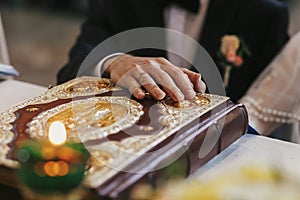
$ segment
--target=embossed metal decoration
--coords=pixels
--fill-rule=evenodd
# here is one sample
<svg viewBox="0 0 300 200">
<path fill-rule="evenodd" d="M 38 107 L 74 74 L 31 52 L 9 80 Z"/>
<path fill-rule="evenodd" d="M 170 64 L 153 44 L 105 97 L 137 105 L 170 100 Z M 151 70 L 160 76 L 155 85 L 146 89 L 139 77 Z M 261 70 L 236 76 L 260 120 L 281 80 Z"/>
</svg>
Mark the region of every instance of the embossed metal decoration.
<svg viewBox="0 0 300 200">
<path fill-rule="evenodd" d="M 112 159 L 103 166 L 97 170 L 92 169 L 92 171 L 88 171 L 85 183 L 90 187 L 95 188 L 105 182 L 108 178 L 117 174 L 117 169 L 121 169 L 125 167 L 136 159 L 141 155 L 147 152 L 177 131 L 200 116 L 222 104 L 230 98 L 227 97 L 205 94 L 198 94 L 193 100 L 185 101 L 183 107 L 174 106 L 173 101 L 168 98 L 165 100 L 157 102 L 160 109 L 161 115 L 159 120 L 163 125 L 161 129 L 150 135 L 144 134 L 124 139 L 121 141 L 107 141 L 98 145 L 93 145 L 93 150 L 104 151 L 104 152 L 108 151 L 112 155 L 114 155 Z M 138 126 L 141 131 L 145 132 L 145 126 Z M 149 130 L 153 131 L 152 126 Z M 200 103 L 196 101 L 202 101 Z"/>
<path fill-rule="evenodd" d="M 32 98 L 27 101 L 13 107 L 4 112 L 0 113 L 0 131 L 1 135 L 0 140 L 0 164 L 5 166 L 14 168 L 18 166 L 17 162 L 7 158 L 7 154 L 10 149 L 8 145 L 14 138 L 14 134 L 12 131 L 13 123 L 16 119 L 15 111 L 16 111 L 25 107 L 31 105 L 35 108 L 34 105 L 48 103 L 52 102 L 59 99 L 66 99 L 75 97 L 80 96 L 84 96 L 100 94 L 111 91 L 117 91 L 121 89 L 115 86 L 107 79 L 103 79 L 95 77 L 81 77 L 69 81 L 63 84 L 54 87 L 39 96 Z M 77 92 L 81 90 L 84 91 L 84 89 L 80 89 L 80 87 L 85 86 L 84 82 L 96 82 L 98 85 L 97 89 L 90 90 L 84 93 Z M 36 109 L 29 109 L 28 112 L 37 111 Z M 73 90 L 66 88 L 70 88 L 73 87 Z"/>
<path fill-rule="evenodd" d="M 39 108 L 33 107 L 31 108 L 27 108 L 26 111 L 29 112 L 34 112 L 39 110 Z"/>
<path fill-rule="evenodd" d="M 146 99 L 154 105 L 143 109 L 142 102 L 141 103 L 123 96 L 108 96 L 102 95 L 108 92 L 117 92 L 122 90 L 114 85 L 107 79 L 103 79 L 94 77 L 80 77 L 58 86 L 53 87 L 43 94 L 16 106 L 0 114 L 0 164 L 9 167 L 14 168 L 18 166 L 17 162 L 8 158 L 7 154 L 10 148 L 8 144 L 14 140 L 13 125 L 17 118 L 15 112 L 23 108 L 37 108 L 37 105 L 49 103 L 59 100 L 65 100 L 64 103 L 43 110 L 29 109 L 26 114 L 33 114 L 37 113 L 27 125 L 26 133 L 36 140 L 45 140 L 50 123 L 58 120 L 64 123 L 67 131 L 69 141 L 78 142 L 84 142 L 95 141 L 89 148 L 92 156 L 87 169 L 85 184 L 89 187 L 96 188 L 118 172 L 109 166 L 118 166 L 118 168 L 123 168 L 143 154 L 147 152 L 177 131 L 201 116 L 227 101 L 229 97 L 205 94 L 198 94 L 194 99 L 181 102 L 173 102 L 170 98 L 160 101 L 155 101 L 152 99 Z M 151 120 L 151 112 L 157 112 L 156 122 L 151 124 L 146 120 Z M 108 137 L 115 136 L 121 132 L 122 139 L 107 139 Z M 133 136 L 129 131 L 134 130 Z M 145 121 L 140 123 L 141 118 Z M 84 98 L 73 98 L 75 97 L 86 97 Z"/>
<path fill-rule="evenodd" d="M 94 94 L 99 93 L 99 91 L 107 90 L 109 89 L 113 89 L 114 85 L 107 79 L 101 79 L 95 78 L 91 80 L 91 77 L 86 77 L 87 80 L 83 81 L 77 82 L 76 81 L 68 85 L 65 89 L 66 92 L 72 94 L 76 93 L 79 94 L 85 93 Z"/>
<path fill-rule="evenodd" d="M 56 107 L 43 112 L 34 118 L 28 125 L 29 129 L 27 131 L 32 138 L 43 141 L 47 138 L 47 135 L 50 124 L 55 121 L 60 121 L 66 126 L 68 141 L 80 143 L 87 140 L 98 139 L 117 132 L 128 127 L 129 127 L 137 121 L 143 113 L 142 109 L 142 105 L 125 97 L 96 97 L 87 99 L 74 101 L 69 103 L 60 105 Z"/>
</svg>

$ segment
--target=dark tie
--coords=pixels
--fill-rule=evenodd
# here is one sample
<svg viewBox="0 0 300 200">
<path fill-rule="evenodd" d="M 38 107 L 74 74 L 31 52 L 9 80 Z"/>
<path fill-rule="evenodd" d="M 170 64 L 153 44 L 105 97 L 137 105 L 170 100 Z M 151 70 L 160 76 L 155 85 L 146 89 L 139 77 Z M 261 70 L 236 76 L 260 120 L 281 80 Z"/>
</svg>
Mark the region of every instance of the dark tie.
<svg viewBox="0 0 300 200">
<path fill-rule="evenodd" d="M 200 4 L 199 0 L 156 0 L 164 6 L 167 6 L 171 4 L 175 4 L 180 6 L 194 13 L 197 13 L 200 6 Z"/>
</svg>

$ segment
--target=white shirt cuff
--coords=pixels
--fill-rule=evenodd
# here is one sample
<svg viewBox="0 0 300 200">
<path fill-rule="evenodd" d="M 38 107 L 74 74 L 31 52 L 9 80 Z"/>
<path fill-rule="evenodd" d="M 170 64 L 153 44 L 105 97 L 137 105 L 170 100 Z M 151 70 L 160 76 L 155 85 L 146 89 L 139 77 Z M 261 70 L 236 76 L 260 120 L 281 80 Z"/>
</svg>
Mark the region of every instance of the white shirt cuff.
<svg viewBox="0 0 300 200">
<path fill-rule="evenodd" d="M 124 53 L 115 53 L 111 54 L 105 57 L 99 61 L 94 70 L 93 74 L 96 76 L 101 77 L 102 75 L 102 73 L 101 73 L 104 63 L 109 59 L 120 55 L 124 55 Z"/>
</svg>

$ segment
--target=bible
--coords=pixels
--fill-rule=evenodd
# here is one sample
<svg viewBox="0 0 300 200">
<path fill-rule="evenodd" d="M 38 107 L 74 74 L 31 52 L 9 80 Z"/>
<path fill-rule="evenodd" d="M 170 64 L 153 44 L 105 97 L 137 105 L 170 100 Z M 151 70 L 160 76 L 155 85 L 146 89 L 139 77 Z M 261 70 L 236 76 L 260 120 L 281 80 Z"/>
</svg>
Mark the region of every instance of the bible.
<svg viewBox="0 0 300 200">
<path fill-rule="evenodd" d="M 33 140 L 42 142 L 47 140 L 49 126 L 56 121 L 62 122 L 66 129 L 68 141 L 74 143 L 82 143 L 89 152 L 90 156 L 86 170 L 84 185 L 97 192 L 100 196 L 112 198 L 120 198 L 127 194 L 134 185 L 140 181 L 153 179 L 153 175 L 160 176 L 160 172 L 178 160 L 185 166 L 186 176 L 194 172 L 240 137 L 247 132 L 248 119 L 245 107 L 241 104 L 233 104 L 228 97 L 206 94 L 197 94 L 194 99 L 175 103 L 169 96 L 160 102 L 148 97 L 143 100 L 134 99 L 128 91 L 116 86 L 107 79 L 92 77 L 80 77 L 63 84 L 53 87 L 43 94 L 18 105 L 1 114 L 0 119 L 0 130 L 1 152 L 0 159 L 1 169 L 11 170 L 19 166 L 12 153 L 16 145 L 26 140 Z"/>
</svg>

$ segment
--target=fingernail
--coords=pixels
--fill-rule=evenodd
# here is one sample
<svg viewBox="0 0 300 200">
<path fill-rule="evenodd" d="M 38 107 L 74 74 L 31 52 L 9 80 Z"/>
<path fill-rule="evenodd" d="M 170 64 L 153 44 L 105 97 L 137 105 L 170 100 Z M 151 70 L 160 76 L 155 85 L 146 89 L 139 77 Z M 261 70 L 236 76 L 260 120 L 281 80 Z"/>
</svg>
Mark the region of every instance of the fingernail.
<svg viewBox="0 0 300 200">
<path fill-rule="evenodd" d="M 157 99 L 163 99 L 165 97 L 165 93 L 159 89 L 157 88 L 156 87 L 153 91 L 154 94 Z"/>
<path fill-rule="evenodd" d="M 191 99 L 194 98 L 196 94 L 194 90 L 187 90 L 186 93 L 186 97 L 187 99 Z"/>
<path fill-rule="evenodd" d="M 199 80 L 200 92 L 203 93 L 205 92 L 206 88 L 206 84 L 200 79 Z"/>
<path fill-rule="evenodd" d="M 176 96 L 178 101 L 183 101 L 184 100 L 184 96 L 183 93 L 179 92 L 178 91 Z"/>
<path fill-rule="evenodd" d="M 135 92 L 136 96 L 135 94 L 136 98 L 141 99 L 143 99 L 145 95 L 145 94 L 142 90 L 138 90 Z"/>
</svg>

